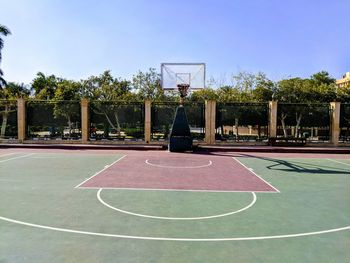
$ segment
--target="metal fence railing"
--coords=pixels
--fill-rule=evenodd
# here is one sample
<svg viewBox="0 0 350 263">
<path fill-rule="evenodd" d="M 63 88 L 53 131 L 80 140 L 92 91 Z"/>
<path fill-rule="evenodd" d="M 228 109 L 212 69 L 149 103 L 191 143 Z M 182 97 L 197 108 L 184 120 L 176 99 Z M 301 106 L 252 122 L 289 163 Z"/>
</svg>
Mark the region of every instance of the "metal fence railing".
<svg viewBox="0 0 350 263">
<path fill-rule="evenodd" d="M 171 131 L 174 118 L 175 117 L 176 109 L 179 105 L 179 104 L 175 102 L 153 102 L 151 112 L 151 140 L 156 141 L 167 141 L 169 137 Z M 184 106 L 185 108 L 188 121 L 190 128 L 191 134 L 194 141 L 203 141 L 205 136 L 205 104 L 200 102 L 185 102 Z"/>
<path fill-rule="evenodd" d="M 92 101 L 90 104 L 90 140 L 107 140 L 130 141 L 142 141 L 144 138 L 144 102 L 105 101 Z"/>
<path fill-rule="evenodd" d="M 277 112 L 278 118 L 277 125 L 277 137 L 290 138 L 305 138 L 306 141 L 311 142 L 330 142 L 331 118 L 331 109 L 329 104 L 325 103 L 286 103 L 279 103 Z"/>
<path fill-rule="evenodd" d="M 16 139 L 18 135 L 17 113 L 17 101 L 15 100 L 0 100 L 0 126 L 1 124 L 0 131 L 0 139 Z"/>
<path fill-rule="evenodd" d="M 216 110 L 216 140 L 232 142 L 247 141 L 263 141 L 268 139 L 268 133 L 269 111 L 268 103 L 217 103 Z"/>
<path fill-rule="evenodd" d="M 340 118 L 334 120 L 334 128 L 332 120 L 333 113 L 331 104 L 325 103 L 277 103 L 277 126 L 276 133 L 278 138 L 269 138 L 269 119 L 271 114 L 268 103 L 221 103 L 217 102 L 215 112 L 215 138 L 217 142 L 261 142 L 272 143 L 276 142 L 297 143 L 313 142 L 318 143 L 334 143 L 331 140 L 332 130 L 337 133 L 339 126 L 339 143 L 350 143 L 350 103 L 340 103 Z M 0 100 L 0 139 L 23 139 L 22 120 L 25 120 L 25 139 L 40 140 L 82 140 L 81 121 L 81 112 L 86 110 L 86 107 L 81 108 L 81 101 L 61 101 L 28 99 L 24 103 L 19 103 L 15 100 Z M 87 120 L 86 132 L 90 135 L 89 140 L 143 141 L 149 125 L 145 125 L 145 102 L 107 101 L 90 101 L 88 105 Z M 170 101 L 166 102 L 151 102 L 151 125 L 150 129 L 152 141 L 167 141 L 170 135 L 178 102 Z M 186 101 L 185 108 L 192 136 L 195 141 L 204 141 L 205 135 L 205 103 Z M 22 112 L 26 115 L 18 119 L 18 118 Z M 210 113 L 207 121 L 212 121 Z M 214 135 L 211 130 L 210 136 Z"/>
<path fill-rule="evenodd" d="M 52 101 L 28 100 L 26 110 L 27 118 L 27 138 L 30 139 L 37 140 L 48 139 L 77 140 L 81 139 L 81 108 L 80 101 Z"/>
<path fill-rule="evenodd" d="M 340 134 L 339 141 L 342 142 L 350 142 L 350 103 L 342 103 L 340 109 Z"/>
</svg>

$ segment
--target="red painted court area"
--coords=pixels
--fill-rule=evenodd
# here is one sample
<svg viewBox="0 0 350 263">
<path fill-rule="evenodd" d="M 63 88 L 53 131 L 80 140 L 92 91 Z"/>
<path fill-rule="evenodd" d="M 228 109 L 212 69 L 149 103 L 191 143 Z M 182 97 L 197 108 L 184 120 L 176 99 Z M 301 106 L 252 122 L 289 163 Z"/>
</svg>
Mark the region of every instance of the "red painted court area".
<svg viewBox="0 0 350 263">
<path fill-rule="evenodd" d="M 79 185 L 80 188 L 104 188 L 137 189 L 187 190 L 218 191 L 238 191 L 261 192 L 274 192 L 279 191 L 266 182 L 234 158 L 228 156 L 224 156 L 162 152 L 145 152 L 142 154 L 128 154 L 118 161 L 107 167 L 88 180 Z"/>
</svg>

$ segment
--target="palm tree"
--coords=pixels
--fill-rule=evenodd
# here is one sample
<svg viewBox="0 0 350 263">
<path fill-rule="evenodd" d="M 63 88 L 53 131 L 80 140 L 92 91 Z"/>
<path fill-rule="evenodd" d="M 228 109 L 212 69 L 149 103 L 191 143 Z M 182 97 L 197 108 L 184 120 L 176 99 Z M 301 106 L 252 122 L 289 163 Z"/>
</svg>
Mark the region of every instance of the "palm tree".
<svg viewBox="0 0 350 263">
<path fill-rule="evenodd" d="M 1 56 L 1 51 L 4 45 L 4 42 L 2 38 L 1 37 L 2 36 L 8 36 L 6 35 L 11 34 L 10 30 L 6 27 L 2 25 L 0 25 L 0 63 L 1 63 L 2 55 Z M 2 76 L 3 76 L 3 73 L 1 69 L 0 70 L 0 88 L 6 85 L 6 83 Z"/>
<path fill-rule="evenodd" d="M 1 69 L 0 70 L 0 89 L 7 84 L 6 83 L 6 82 L 2 76 L 3 76 L 3 73 Z"/>
<path fill-rule="evenodd" d="M 2 25 L 0 25 L 0 26 L 0 63 L 2 58 L 1 51 L 4 45 L 4 42 L 2 38 L 1 37 L 2 36 L 6 36 L 10 34 L 11 34 L 10 30 L 6 27 Z"/>
</svg>

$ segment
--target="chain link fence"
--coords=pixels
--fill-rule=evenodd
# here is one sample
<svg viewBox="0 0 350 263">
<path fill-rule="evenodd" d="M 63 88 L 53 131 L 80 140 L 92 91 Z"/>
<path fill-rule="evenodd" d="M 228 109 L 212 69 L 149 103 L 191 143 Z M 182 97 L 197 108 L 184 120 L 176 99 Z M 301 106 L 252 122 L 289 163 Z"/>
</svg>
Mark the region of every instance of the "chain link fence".
<svg viewBox="0 0 350 263">
<path fill-rule="evenodd" d="M 169 140 L 170 135 L 177 107 L 180 105 L 176 102 L 153 102 L 151 112 L 151 141 L 165 141 Z M 185 102 L 184 106 L 185 108 L 188 121 L 190 128 L 191 134 L 194 141 L 203 141 L 205 137 L 205 104 L 200 102 Z"/>
<path fill-rule="evenodd" d="M 81 108 L 80 101 L 51 101 L 29 100 L 27 103 L 26 111 L 27 127 L 27 139 L 38 140 L 47 140 L 51 139 L 60 140 L 81 140 Z"/>
<path fill-rule="evenodd" d="M 17 101 L 15 100 L 0 100 L 0 122 L 1 126 L 0 131 L 0 139 L 16 139 L 18 138 L 18 134 L 17 113 Z"/>
<path fill-rule="evenodd" d="M 81 101 L 55 101 L 35 100 L 31 99 L 26 102 L 26 138 L 34 140 L 81 140 Z M 109 140 L 144 141 L 145 109 L 144 102 L 104 101 L 91 101 L 89 105 L 90 121 L 90 140 Z M 268 103 L 216 103 L 215 137 L 217 142 L 247 142 L 268 141 L 269 109 Z M 332 110 L 329 103 L 278 103 L 277 116 L 277 139 L 303 140 L 308 142 L 323 143 L 330 143 Z M 179 104 L 170 100 L 169 102 L 153 102 L 151 106 L 151 141 L 167 141 L 170 135 L 176 110 Z M 18 131 L 17 116 L 18 112 L 16 100 L 0 100 L 0 120 L 1 126 L 0 139 L 18 139 Z M 205 103 L 199 102 L 185 102 L 185 108 L 190 128 L 194 141 L 204 141 L 205 135 Z M 340 131 L 339 142 L 350 143 L 350 103 L 342 103 L 340 110 Z"/>
<path fill-rule="evenodd" d="M 331 118 L 331 108 L 329 104 L 325 103 L 279 103 L 277 112 L 278 118 L 277 125 L 277 137 L 284 138 L 303 138 L 309 142 L 330 142 Z"/>
<path fill-rule="evenodd" d="M 90 140 L 106 140 L 129 141 L 140 141 L 144 140 L 144 103 L 142 102 L 105 101 L 90 101 Z"/>
<path fill-rule="evenodd" d="M 254 141 L 252 142 L 261 141 L 266 141 L 268 137 L 269 110 L 268 103 L 217 103 L 216 108 L 216 132 L 215 137 L 217 141 L 236 142 L 247 141 L 245 142 Z"/>
<path fill-rule="evenodd" d="M 340 113 L 340 135 L 339 140 L 344 143 L 345 142 L 350 143 L 350 103 L 343 103 L 341 104 Z"/>
</svg>

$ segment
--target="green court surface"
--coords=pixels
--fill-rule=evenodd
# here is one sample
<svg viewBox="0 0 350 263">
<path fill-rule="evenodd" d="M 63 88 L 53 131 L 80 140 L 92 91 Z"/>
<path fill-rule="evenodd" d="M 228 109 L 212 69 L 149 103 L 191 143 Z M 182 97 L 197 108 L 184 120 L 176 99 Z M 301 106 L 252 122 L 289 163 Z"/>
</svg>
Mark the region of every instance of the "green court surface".
<svg viewBox="0 0 350 263">
<path fill-rule="evenodd" d="M 216 192 L 196 191 L 117 189 L 85 189 L 76 187 L 88 178 L 105 169 L 124 155 L 144 153 L 109 151 L 100 152 L 86 151 L 67 151 L 47 152 L 36 150 L 17 151 L 4 149 L 0 154 L 0 262 L 51 262 L 251 262 L 350 262 L 350 157 L 345 155 L 307 157 L 300 154 L 296 156 L 257 155 L 231 154 L 239 161 L 277 189 L 281 192 Z"/>
</svg>

